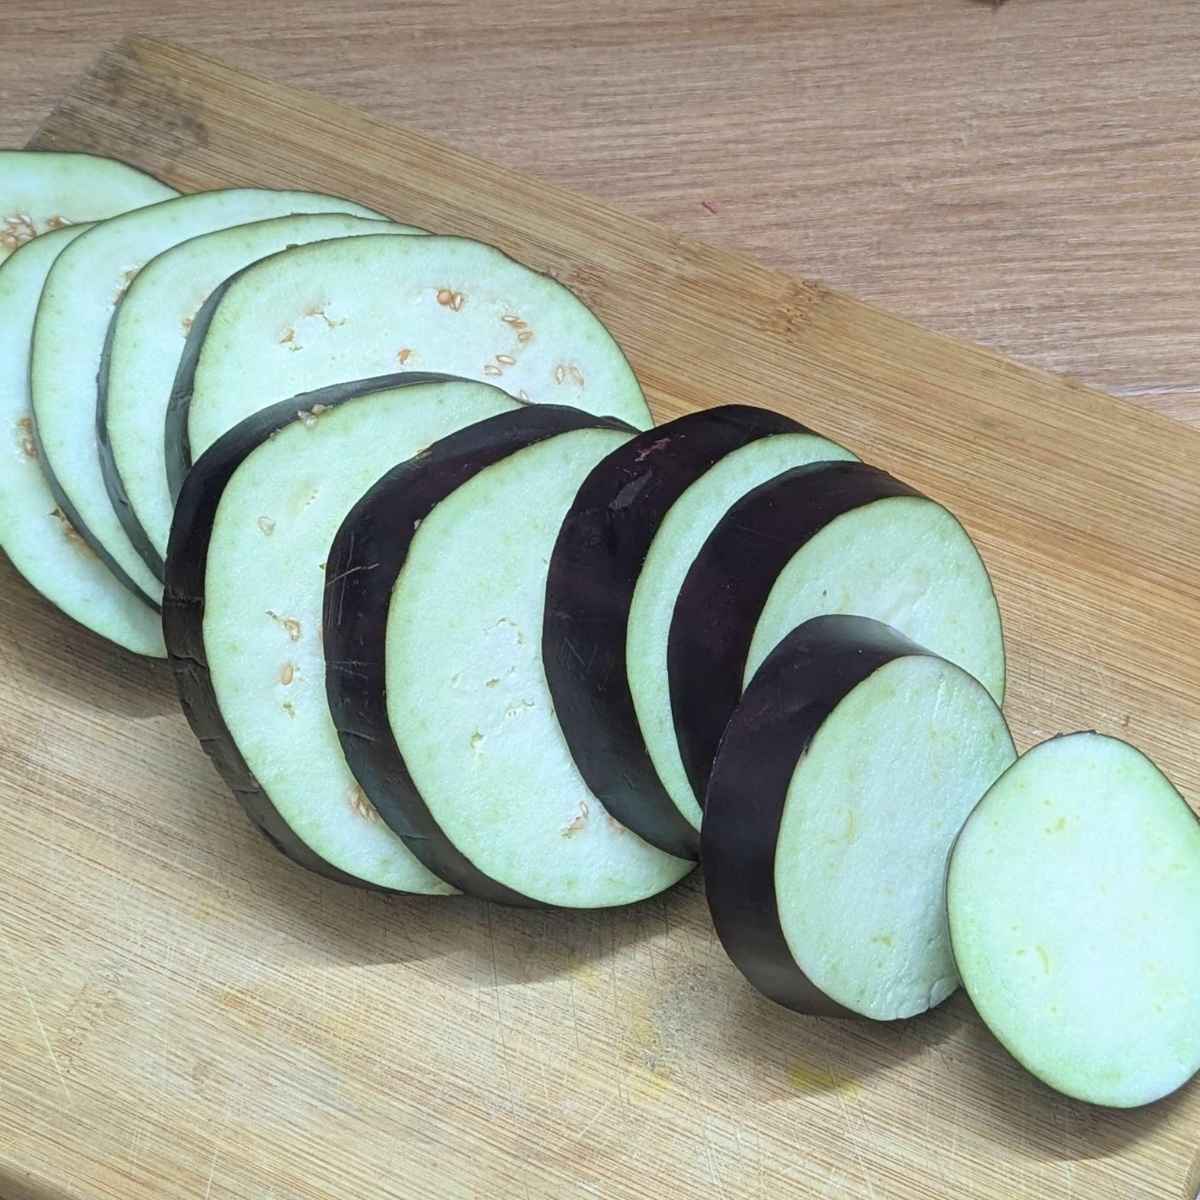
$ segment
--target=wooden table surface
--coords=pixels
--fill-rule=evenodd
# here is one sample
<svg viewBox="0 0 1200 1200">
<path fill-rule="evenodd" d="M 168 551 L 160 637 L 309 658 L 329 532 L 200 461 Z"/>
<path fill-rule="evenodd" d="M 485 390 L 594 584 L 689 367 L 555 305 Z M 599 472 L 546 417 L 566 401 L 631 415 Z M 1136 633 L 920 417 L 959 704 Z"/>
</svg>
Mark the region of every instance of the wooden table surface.
<svg viewBox="0 0 1200 1200">
<path fill-rule="evenodd" d="M 100 47 L 131 31 L 167 38 L 278 81 L 312 88 L 492 160 L 545 177 L 793 273 L 813 277 L 936 328 L 1200 424 L 1200 89 L 1200 9 L 1193 0 L 1010 0 L 996 8 L 987 0 L 635 0 L 448 0 L 444 2 L 241 0 L 10 0 L 0 26 L 0 144 L 21 145 Z"/>
</svg>

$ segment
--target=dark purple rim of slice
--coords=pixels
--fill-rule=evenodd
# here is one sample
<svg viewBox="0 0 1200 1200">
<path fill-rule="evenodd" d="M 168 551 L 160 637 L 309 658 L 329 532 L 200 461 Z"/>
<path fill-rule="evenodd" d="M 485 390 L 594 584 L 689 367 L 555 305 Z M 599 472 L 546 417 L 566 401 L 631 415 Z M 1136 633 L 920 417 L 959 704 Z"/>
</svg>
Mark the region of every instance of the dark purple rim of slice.
<svg viewBox="0 0 1200 1200">
<path fill-rule="evenodd" d="M 860 462 L 813 463 L 789 469 L 745 494 L 718 523 L 689 570 L 675 605 L 668 640 L 669 688 L 678 747 L 687 776 L 702 807 L 720 737 L 742 694 L 744 672 L 755 628 L 776 578 L 799 549 L 838 516 L 876 501 L 903 496 L 920 498 L 920 493 L 881 470 Z"/>
<path fill-rule="evenodd" d="M 169 661 L 186 718 L 210 759 L 258 829 L 291 861 L 315 873 L 352 886 L 387 891 L 331 866 L 306 845 L 287 825 L 245 761 L 219 707 L 207 663 L 203 639 L 205 576 L 214 518 L 224 489 L 237 468 L 257 447 L 318 404 L 330 408 L 361 397 L 402 386 L 461 381 L 447 376 L 403 373 L 337 384 L 287 399 L 252 414 L 216 441 L 192 467 L 176 504 L 164 573 L 163 629 Z"/>
<path fill-rule="evenodd" d="M 852 689 L 894 659 L 916 655 L 934 657 L 888 626 L 866 617 L 821 615 L 794 629 L 763 661 L 729 721 L 711 774 L 702 829 L 702 860 L 708 905 L 721 943 L 734 964 L 757 990 L 783 1006 L 812 1015 L 862 1018 L 821 991 L 799 966 L 788 947 L 780 919 L 775 884 L 776 846 L 787 795 L 795 770 L 824 722 Z"/>
<path fill-rule="evenodd" d="M 692 413 L 640 434 L 601 461 L 588 475 L 564 521 L 552 555 L 548 577 L 541 653 L 555 709 L 575 762 L 588 785 L 613 816 L 651 844 L 672 855 L 695 860 L 699 851 L 699 834 L 677 808 L 656 772 L 640 727 L 626 671 L 626 641 L 632 599 L 645 558 L 667 512 L 687 488 L 731 452 L 774 434 L 812 432 L 794 420 L 769 410 L 740 405 L 728 405 Z"/>
<path fill-rule="evenodd" d="M 446 437 L 412 460 L 393 469 L 368 491 L 347 516 L 335 538 L 327 563 L 323 633 L 326 656 L 326 686 L 330 709 L 348 764 L 363 790 L 382 817 L 427 868 L 463 892 L 503 904 L 544 908 L 543 904 L 489 877 L 455 846 L 439 826 L 412 779 L 395 738 L 387 713 L 385 650 L 387 618 L 393 589 L 418 528 L 434 507 L 477 474 L 521 450 L 564 433 L 593 428 L 630 431 L 628 424 L 564 406 L 534 405 L 483 420 Z"/>
</svg>

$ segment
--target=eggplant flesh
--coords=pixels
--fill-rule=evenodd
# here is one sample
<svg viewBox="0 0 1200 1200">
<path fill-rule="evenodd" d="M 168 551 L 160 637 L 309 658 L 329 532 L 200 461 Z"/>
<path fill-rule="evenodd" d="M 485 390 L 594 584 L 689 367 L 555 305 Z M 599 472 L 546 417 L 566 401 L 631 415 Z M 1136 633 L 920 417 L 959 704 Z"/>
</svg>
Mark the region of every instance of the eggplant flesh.
<svg viewBox="0 0 1200 1200">
<path fill-rule="evenodd" d="M 985 1024 L 1026 1068 L 1056 1090 L 1091 1103 L 1124 1108 L 1148 1104 L 1176 1090 L 1200 1070 L 1200 820 L 1151 760 L 1122 741 L 1090 731 L 1056 737 L 1031 749 L 994 784 L 968 819 L 952 852 L 947 889 L 951 941 L 965 987 Z"/>
<path fill-rule="evenodd" d="M 101 460 L 97 430 L 98 384 L 111 317 L 137 272 L 164 249 L 202 233 L 274 215 L 307 211 L 339 211 L 375 216 L 362 206 L 339 198 L 301 192 L 248 188 L 195 193 L 162 201 L 99 223 L 63 250 L 48 274 L 34 325 L 31 353 L 30 384 L 39 453 L 59 506 L 79 534 L 121 581 L 157 608 L 162 587 L 130 539 L 110 501 Z"/>
<path fill-rule="evenodd" d="M 673 610 L 668 646 L 669 687 L 679 753 L 697 803 L 702 804 L 711 767 L 723 730 L 749 679 L 776 644 L 798 625 L 819 614 L 854 614 L 878 619 L 976 676 L 1000 704 L 1004 688 L 1004 650 L 999 611 L 985 566 L 965 530 L 946 509 L 879 469 L 860 463 L 815 464 L 793 468 L 750 492 L 721 519 L 690 568 Z"/>
<path fill-rule="evenodd" d="M 426 455 L 389 473 L 346 518 L 330 556 L 324 625 L 330 705 L 350 767 L 381 814 L 434 872 L 472 894 L 507 904 L 595 907 L 628 903 L 659 892 L 686 874 L 692 865 L 648 845 L 610 816 L 580 776 L 558 725 L 541 661 L 541 633 L 548 559 L 563 516 L 588 470 L 630 436 L 628 426 L 569 408 L 534 406 L 480 423 L 435 444 Z"/>
<path fill-rule="evenodd" d="M 66 615 L 98 635 L 137 654 L 160 658 L 166 654 L 158 615 L 118 581 L 84 541 L 59 507 L 42 468 L 29 400 L 29 346 L 36 310 L 47 273 L 59 252 L 89 227 L 83 224 L 45 233 L 24 245 L 0 265 L 0 302 L 6 318 L 0 325 L 0 420 L 11 450 L 0 479 L 0 546 L 18 572 L 43 596 Z"/>
<path fill-rule="evenodd" d="M 720 940 L 736 965 L 757 988 L 778 1003 L 805 1013 L 891 1020 L 915 1015 L 941 1003 L 959 984 L 948 934 L 945 897 L 946 863 L 956 834 L 979 798 L 1016 757 L 1011 737 L 993 697 L 973 677 L 878 622 L 852 615 L 812 618 L 789 635 L 765 660 L 731 718 L 712 774 L 702 828 L 702 856 L 708 901 Z"/>
<path fill-rule="evenodd" d="M 554 705 L 573 756 L 589 786 L 612 815 L 655 846 L 677 856 L 695 858 L 699 849 L 699 807 L 676 804 L 675 796 L 691 790 L 665 787 L 655 764 L 666 761 L 662 776 L 669 779 L 675 738 L 665 686 L 667 633 L 675 593 L 704 537 L 734 499 L 754 484 L 798 463 L 847 457 L 849 453 L 786 417 L 761 408 L 728 405 L 693 413 L 638 435 L 599 463 L 584 481 L 562 525 L 551 557 L 543 632 L 543 658 Z"/>
<path fill-rule="evenodd" d="M 184 489 L 172 531 L 164 616 L 167 644 L 184 710 L 214 763 L 259 828 L 295 863 L 335 878 L 393 891 L 443 894 L 453 889 L 428 871 L 378 817 L 345 763 L 326 699 L 321 627 L 326 563 L 333 537 L 349 509 L 378 478 L 440 437 L 470 423 L 518 407 L 518 402 L 485 385 L 411 374 L 359 381 L 294 398 L 248 418 L 200 457 Z"/>
<path fill-rule="evenodd" d="M 68 226 L 96 221 L 177 196 L 176 190 L 135 168 L 119 161 L 83 153 L 0 149 L 0 263 L 36 236 Z"/>
<path fill-rule="evenodd" d="M 416 234 L 421 230 L 368 217 L 332 212 L 314 212 L 275 217 L 218 230 L 187 239 L 153 258 L 134 278 L 110 322 L 99 378 L 97 429 L 101 462 L 109 497 L 129 537 L 155 576 L 161 580 L 174 502 L 167 481 L 163 433 L 171 391 L 188 334 L 205 299 L 227 279 L 251 263 L 294 244 L 367 234 Z"/>
<path fill-rule="evenodd" d="M 565 286 L 518 263 L 492 247 L 460 237 L 387 238 L 370 236 L 304 245 L 272 256 L 241 273 L 207 315 L 203 331 L 193 326 L 193 345 L 186 351 L 176 383 L 167 461 L 173 477 L 181 477 L 189 461 L 246 415 L 283 397 L 333 383 L 352 375 L 405 370 L 438 371 L 495 385 L 524 401 L 576 406 L 597 415 L 610 415 L 643 429 L 653 424 L 640 387 L 619 346 L 598 319 Z"/>
</svg>

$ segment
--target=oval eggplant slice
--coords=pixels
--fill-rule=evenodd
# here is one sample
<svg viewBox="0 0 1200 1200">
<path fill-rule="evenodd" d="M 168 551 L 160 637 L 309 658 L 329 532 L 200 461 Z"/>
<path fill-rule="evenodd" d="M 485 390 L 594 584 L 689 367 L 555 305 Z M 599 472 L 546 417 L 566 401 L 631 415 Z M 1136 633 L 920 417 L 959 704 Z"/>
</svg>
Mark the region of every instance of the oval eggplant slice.
<svg viewBox="0 0 1200 1200">
<path fill-rule="evenodd" d="M 880 620 L 976 676 L 1000 704 L 1004 688 L 1004 653 L 999 611 L 985 566 L 965 530 L 947 510 L 881 470 L 859 463 L 799 466 L 752 490 L 721 519 L 689 570 L 673 612 L 668 643 L 669 687 L 679 755 L 696 800 L 701 804 L 720 737 L 745 685 L 769 652 L 798 624 L 822 614 L 856 614 Z"/>
<path fill-rule="evenodd" d="M 543 661 L 558 718 L 581 774 L 611 814 L 652 844 L 678 857 L 698 857 L 700 811 L 681 811 L 659 778 L 654 764 L 670 752 L 646 749 L 652 738 L 675 740 L 666 689 L 653 687 L 666 675 L 667 634 L 675 595 L 704 537 L 736 497 L 751 486 L 797 464 L 854 457 L 785 416 L 762 409 L 732 405 L 690 414 L 642 434 L 614 451 L 587 476 L 564 521 L 551 558 L 543 633 Z M 662 696 L 667 718 L 641 724 L 632 691 L 636 680 L 641 697 Z M 632 629 L 631 613 L 637 593 L 639 629 Z"/>
<path fill-rule="evenodd" d="M 778 1003 L 808 1014 L 894 1019 L 915 1015 L 939 1004 L 959 985 L 947 928 L 945 889 L 947 861 L 955 836 L 978 799 L 1016 757 L 1004 717 L 988 692 L 967 672 L 923 650 L 879 622 L 851 615 L 813 618 L 783 640 L 759 668 L 729 723 L 713 770 L 703 819 L 702 852 L 708 901 L 722 945 L 752 984 Z"/>
<path fill-rule="evenodd" d="M 129 537 L 157 578 L 161 580 L 173 508 L 165 469 L 163 428 L 174 379 L 190 328 L 204 301 L 221 283 L 251 263 L 297 244 L 368 234 L 416 234 L 422 232 L 414 227 L 339 213 L 323 212 L 283 216 L 222 229 L 184 241 L 152 259 L 136 276 L 111 319 L 100 377 L 97 432 L 108 495 Z"/>
<path fill-rule="evenodd" d="M 87 154 L 40 151 L 0 150 L 0 262 L 37 235 L 81 222 L 93 222 L 177 196 L 177 191 L 125 163 Z"/>
<path fill-rule="evenodd" d="M 629 903 L 670 887 L 694 865 L 653 848 L 610 816 L 579 775 L 556 719 L 541 661 L 541 633 L 548 561 L 561 522 L 580 483 L 597 461 L 629 437 L 623 424 L 559 406 L 534 406 L 473 426 L 434 445 L 427 454 L 389 473 L 353 510 L 337 535 L 329 563 L 324 625 L 330 707 L 351 769 L 382 815 L 432 871 L 470 893 L 506 904 L 596 907 Z"/>
<path fill-rule="evenodd" d="M 448 433 L 520 405 L 496 388 L 415 374 L 362 381 L 311 393 L 258 412 L 221 439 L 197 462 L 184 488 L 172 530 L 163 617 L 165 637 L 186 715 L 216 765 L 253 820 L 286 855 L 303 866 L 340 879 L 403 892 L 444 893 L 453 890 L 423 867 L 377 815 L 347 768 L 327 704 L 321 627 L 326 561 L 333 538 L 351 506 L 386 472 Z"/>
<path fill-rule="evenodd" d="M 1144 1105 L 1175 1091 L 1200 1070 L 1200 821 L 1163 774 L 1140 751 L 1114 738 L 1087 731 L 1055 738 L 1030 750 L 995 783 L 966 822 L 951 856 L 947 890 L 952 944 L 964 985 L 983 1021 L 1014 1056 L 1043 1082 L 1063 1093 L 1088 1102 L 1123 1108 Z"/>
<path fill-rule="evenodd" d="M 236 189 L 184 195 L 99 223 L 62 252 L 48 275 L 34 326 L 30 379 L 39 450 L 58 504 L 78 532 L 120 580 L 157 607 L 162 587 L 129 539 L 110 501 L 101 466 L 97 433 L 98 380 L 109 323 L 118 302 L 142 265 L 167 248 L 202 233 L 270 216 L 309 211 L 337 211 L 367 216 L 377 215 L 359 205 L 333 197 L 263 189 Z"/>
<path fill-rule="evenodd" d="M 464 238 L 433 236 L 420 238 L 361 238 L 302 246 L 274 256 L 246 270 L 198 316 L 192 330 L 193 345 L 181 363 L 167 435 L 168 471 L 178 483 L 191 459 L 261 404 L 338 381 L 352 374 L 387 373 L 401 368 L 443 372 L 492 384 L 523 400 L 570 405 L 646 428 L 652 423 L 641 390 L 619 347 L 598 319 L 564 286 L 517 263 L 494 248 Z"/>
<path fill-rule="evenodd" d="M 5 463 L 0 475 L 0 545 L 20 574 L 51 603 L 86 628 L 138 654 L 162 657 L 165 653 L 158 614 L 116 580 L 60 511 L 39 461 L 29 400 L 29 348 L 35 313 L 47 273 L 60 251 L 89 227 L 83 224 L 44 234 L 27 243 L 0 264 L 0 306 L 6 318 L 0 324 L 0 422 L 5 438 Z"/>
</svg>

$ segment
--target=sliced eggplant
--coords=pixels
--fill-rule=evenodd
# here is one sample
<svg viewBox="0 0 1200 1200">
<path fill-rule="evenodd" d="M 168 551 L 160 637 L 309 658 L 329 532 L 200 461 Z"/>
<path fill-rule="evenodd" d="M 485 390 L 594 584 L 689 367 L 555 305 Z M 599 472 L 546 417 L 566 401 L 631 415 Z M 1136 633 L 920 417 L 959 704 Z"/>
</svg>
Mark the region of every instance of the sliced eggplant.
<svg viewBox="0 0 1200 1200">
<path fill-rule="evenodd" d="M 204 301 L 224 281 L 253 262 L 294 245 L 335 238 L 377 234 L 421 234 L 415 227 L 338 213 L 322 212 L 284 216 L 222 229 L 184 241 L 154 258 L 137 275 L 111 319 L 99 381 L 98 432 L 101 460 L 110 499 L 128 535 L 156 577 L 162 577 L 173 506 L 165 469 L 163 429 L 172 386 L 189 330 Z"/>
<path fill-rule="evenodd" d="M 59 508 L 40 463 L 29 400 L 29 348 L 34 319 L 45 278 L 56 256 L 74 239 L 85 233 L 88 225 L 77 225 L 40 235 L 17 250 L 0 265 L 0 376 L 0 427 L 4 428 L 5 462 L 0 474 L 0 545 L 18 572 L 42 595 L 72 619 L 101 636 L 141 655 L 165 656 L 158 615 L 114 579 L 105 564 L 94 554 Z"/>
<path fill-rule="evenodd" d="M 721 519 L 689 569 L 673 611 L 668 642 L 669 689 L 679 756 L 696 801 L 701 804 L 720 738 L 746 684 L 772 649 L 797 625 L 822 614 L 855 614 L 880 620 L 976 676 L 1000 704 L 1004 689 L 1004 653 L 1000 616 L 986 568 L 965 530 L 947 510 L 881 470 L 859 462 L 797 466 L 748 493 Z"/>
<path fill-rule="evenodd" d="M 31 391 L 39 449 L 58 504 L 73 526 L 120 580 L 157 606 L 162 587 L 129 539 L 109 499 L 100 460 L 97 433 L 98 379 L 109 322 L 116 306 L 141 266 L 168 247 L 200 234 L 265 217 L 305 211 L 337 211 L 372 217 L 369 209 L 334 197 L 261 189 L 238 189 L 192 194 L 163 202 L 105 221 L 71 244 L 57 259 L 47 278 L 34 327 L 31 367 Z"/>
<path fill-rule="evenodd" d="M 1055 738 L 1030 750 L 992 786 L 967 821 L 952 852 L 947 887 L 951 939 L 964 985 L 985 1024 L 1026 1068 L 1054 1089 L 1084 1101 L 1122 1108 L 1144 1105 L 1175 1091 L 1200 1070 L 1200 821 L 1163 774 L 1142 753 L 1117 739 L 1088 731 Z"/>
<path fill-rule="evenodd" d="M 0 150 L 0 262 L 37 235 L 81 222 L 92 222 L 176 196 L 175 189 L 124 163 L 87 154 L 38 151 Z"/>
<path fill-rule="evenodd" d="M 259 411 L 216 442 L 197 462 L 184 487 L 172 529 L 163 616 L 164 632 L 185 713 L 215 764 L 254 821 L 294 862 L 336 878 L 404 892 L 443 893 L 453 890 L 426 869 L 380 819 L 347 767 L 327 706 L 321 625 L 326 563 L 333 537 L 352 505 L 389 469 L 462 426 L 520 406 L 494 387 L 411 374 L 330 387 Z"/>
<path fill-rule="evenodd" d="M 997 704 L 977 679 L 876 621 L 851 615 L 813 618 L 787 636 L 762 663 L 729 721 L 709 784 L 702 833 L 706 893 L 718 934 L 729 956 L 755 987 L 779 1003 L 805 1013 L 889 1020 L 915 1015 L 941 1003 L 959 984 L 947 928 L 945 882 L 950 846 L 979 798 L 1016 757 L 1012 739 Z"/>
<path fill-rule="evenodd" d="M 353 376 L 407 369 L 442 372 L 494 384 L 520 399 L 576 406 L 592 413 L 615 416 L 643 429 L 652 423 L 635 376 L 609 332 L 571 292 L 551 278 L 533 272 L 493 248 L 461 237 L 359 238 L 298 247 L 262 261 L 241 274 L 196 317 L 177 381 L 167 431 L 168 473 L 176 489 L 191 460 L 228 429 L 263 404 Z"/>
<path fill-rule="evenodd" d="M 508 904 L 595 907 L 628 903 L 662 891 L 694 865 L 652 847 L 611 817 L 580 775 L 558 725 L 541 661 L 542 625 L 548 562 L 561 521 L 587 472 L 630 435 L 624 424 L 561 406 L 532 406 L 472 426 L 435 444 L 427 453 L 391 472 L 356 505 L 339 531 L 329 558 L 324 623 L 329 703 L 351 769 L 383 817 L 432 871 L 467 893 Z"/>
<path fill-rule="evenodd" d="M 587 476 L 563 523 L 551 558 L 543 633 L 543 659 L 555 708 L 570 750 L 587 784 L 614 817 L 668 854 L 693 858 L 698 855 L 700 813 L 687 786 L 675 789 L 685 802 L 678 808 L 655 769 L 655 762 L 670 759 L 675 737 L 665 685 L 668 631 L 675 598 L 688 568 L 713 525 L 746 489 L 792 466 L 817 461 L 853 459 L 853 455 L 787 417 L 759 408 L 731 405 L 693 413 L 642 434 L 616 449 Z M 647 747 L 655 738 L 672 744 L 656 753 Z M 638 622 L 630 620 L 636 594 Z M 635 683 L 642 707 L 635 707 Z"/>
</svg>

